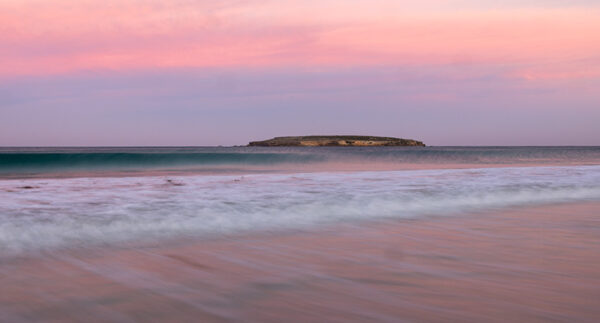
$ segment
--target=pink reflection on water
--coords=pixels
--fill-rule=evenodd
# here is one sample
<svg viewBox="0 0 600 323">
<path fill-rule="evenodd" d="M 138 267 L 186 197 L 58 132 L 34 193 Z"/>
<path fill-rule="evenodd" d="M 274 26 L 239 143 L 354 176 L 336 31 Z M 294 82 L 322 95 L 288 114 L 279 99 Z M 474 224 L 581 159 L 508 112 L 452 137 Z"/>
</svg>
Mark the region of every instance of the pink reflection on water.
<svg viewBox="0 0 600 323">
<path fill-rule="evenodd" d="M 150 321 L 166 320 L 279 322 L 284 321 L 493 321 L 595 321 L 600 319 L 600 230 L 600 203 L 583 203 L 530 208 L 456 216 L 394 221 L 357 227 L 351 225 L 332 227 L 316 232 L 303 232 L 197 241 L 183 241 L 141 248 L 101 249 L 55 253 L 40 257 L 4 259 L 0 264 L 3 291 L 0 295 L 0 321 L 37 320 L 80 321 L 90 318 L 111 321 L 133 320 Z"/>
<path fill-rule="evenodd" d="M 366 161 L 348 159 L 342 162 L 334 161 L 311 163 L 284 163 L 276 165 L 221 165 L 199 166 L 177 166 L 161 168 L 115 169 L 79 170 L 59 170 L 55 171 L 0 173 L 0 179 L 51 178 L 98 177 L 127 177 L 150 176 L 174 176 L 197 175 L 235 175 L 272 173 L 281 174 L 289 173 L 336 172 L 381 171 L 420 170 L 449 169 L 469 169 L 492 168 L 521 167 L 574 166 L 600 165 L 599 160 L 580 161 L 537 160 L 508 163 L 491 162 L 487 163 L 456 163 L 446 162 L 442 163 L 420 162 Z"/>
</svg>

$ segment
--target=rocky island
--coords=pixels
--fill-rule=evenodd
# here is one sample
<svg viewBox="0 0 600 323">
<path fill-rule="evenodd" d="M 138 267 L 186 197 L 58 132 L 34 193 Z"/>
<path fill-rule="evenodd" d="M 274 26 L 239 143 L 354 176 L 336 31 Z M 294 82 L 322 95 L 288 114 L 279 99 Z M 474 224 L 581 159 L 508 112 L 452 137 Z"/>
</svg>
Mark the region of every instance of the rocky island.
<svg viewBox="0 0 600 323">
<path fill-rule="evenodd" d="M 423 142 L 415 140 L 390 137 L 364 136 L 343 135 L 336 135 L 332 136 L 297 136 L 277 137 L 262 141 L 254 141 L 249 143 L 248 146 L 325 146 L 419 146 L 423 147 L 426 145 Z"/>
</svg>

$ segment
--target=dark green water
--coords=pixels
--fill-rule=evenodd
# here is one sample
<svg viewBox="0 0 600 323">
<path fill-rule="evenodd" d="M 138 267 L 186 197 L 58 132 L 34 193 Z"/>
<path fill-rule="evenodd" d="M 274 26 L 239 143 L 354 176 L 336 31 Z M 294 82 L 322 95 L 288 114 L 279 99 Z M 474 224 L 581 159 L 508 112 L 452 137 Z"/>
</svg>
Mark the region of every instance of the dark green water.
<svg viewBox="0 0 600 323">
<path fill-rule="evenodd" d="M 175 169 L 181 172 L 191 172 L 214 171 L 218 169 L 234 169 L 238 171 L 253 169 L 265 172 L 282 169 L 318 169 L 332 163 L 343 169 L 345 165 L 358 165 L 367 170 L 373 164 L 384 165 L 390 169 L 401 168 L 407 164 L 430 165 L 434 168 L 441 165 L 505 165 L 528 164 L 540 165 L 565 164 L 600 164 L 600 147 L 288 147 L 114 147 L 0 147 L 0 176 L 17 176 L 24 174 L 43 176 L 47 174 L 67 174 L 71 172 L 101 172 L 105 171 L 140 172 Z"/>
</svg>

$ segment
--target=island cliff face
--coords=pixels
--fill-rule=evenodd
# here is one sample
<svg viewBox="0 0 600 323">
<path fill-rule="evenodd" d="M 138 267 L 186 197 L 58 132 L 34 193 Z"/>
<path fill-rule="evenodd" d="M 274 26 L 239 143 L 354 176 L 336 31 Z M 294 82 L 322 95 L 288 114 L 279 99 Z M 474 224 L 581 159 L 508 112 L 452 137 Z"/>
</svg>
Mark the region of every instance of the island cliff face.
<svg viewBox="0 0 600 323">
<path fill-rule="evenodd" d="M 362 136 L 301 136 L 277 137 L 262 141 L 254 141 L 249 143 L 248 146 L 419 146 L 423 147 L 426 145 L 423 142 L 410 139 L 406 139 L 390 137 Z"/>
</svg>

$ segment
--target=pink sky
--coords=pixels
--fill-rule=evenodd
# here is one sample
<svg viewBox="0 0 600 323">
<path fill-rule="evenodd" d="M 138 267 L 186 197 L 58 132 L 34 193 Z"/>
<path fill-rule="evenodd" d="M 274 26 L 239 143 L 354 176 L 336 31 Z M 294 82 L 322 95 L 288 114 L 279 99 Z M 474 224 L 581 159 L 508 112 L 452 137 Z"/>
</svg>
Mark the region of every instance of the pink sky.
<svg viewBox="0 0 600 323">
<path fill-rule="evenodd" d="M 600 7 L 592 1 L 576 1 L 567 6 L 558 1 L 505 1 L 501 6 L 492 1 L 449 0 L 445 1 L 423 0 L 417 6 L 411 1 L 328 0 L 319 2 L 254 0 L 206 1 L 178 0 L 174 1 L 24 0 L 0 0 L 0 93 L 9 99 L 0 100 L 0 113 L 7 127 L 0 131 L 0 145 L 23 144 L 119 144 L 118 140 L 93 131 L 83 133 L 83 139 L 73 140 L 71 135 L 82 131 L 76 124 L 65 134 L 41 123 L 39 135 L 23 135 L 10 119 L 26 121 L 24 113 L 42 112 L 49 117 L 63 109 L 56 96 L 89 111 L 89 115 L 102 114 L 90 101 L 110 100 L 125 111 L 144 110 L 152 124 L 161 122 L 151 116 L 158 110 L 180 109 L 199 119 L 206 110 L 190 111 L 189 100 L 206 107 L 207 98 L 174 91 L 172 95 L 187 95 L 187 104 L 146 109 L 153 93 L 174 90 L 153 87 L 143 75 L 159 79 L 183 71 L 186 77 L 169 77 L 173 87 L 191 74 L 199 78 L 228 74 L 225 78 L 250 79 L 257 77 L 286 78 L 266 83 L 288 84 L 309 99 L 310 105 L 322 105 L 325 110 L 339 111 L 344 103 L 344 85 L 366 89 L 359 101 L 379 100 L 376 89 L 383 89 L 390 100 L 389 107 L 380 107 L 379 113 L 400 114 L 399 105 L 410 105 L 409 109 L 455 109 L 456 113 L 463 113 L 477 105 L 478 109 L 489 109 L 490 117 L 505 109 L 534 110 L 546 105 L 560 114 L 583 113 L 587 120 L 598 115 L 600 97 L 595 90 L 600 76 Z M 252 136 L 279 135 L 280 124 L 288 122 L 284 112 L 261 127 L 272 130 L 262 132 L 242 127 L 232 136 L 210 136 L 218 139 L 197 144 L 233 144 Z M 298 132 L 335 130 L 349 132 L 371 132 L 378 128 L 376 119 L 365 127 L 340 127 L 333 118 L 317 129 L 293 123 L 291 128 Z M 441 144 L 483 144 L 487 142 L 463 142 L 467 136 L 457 136 L 449 142 L 439 129 L 424 129 L 413 135 Z M 99 93 L 93 82 L 109 82 L 124 75 L 131 79 L 118 94 L 123 102 L 114 102 L 115 92 Z M 507 134 L 488 133 L 485 137 L 489 144 L 519 144 Z M 194 133 L 191 129 L 155 144 L 193 144 L 186 137 Z M 551 127 L 541 127 L 535 131 L 545 134 L 529 144 L 549 144 L 557 141 L 549 134 Z M 289 99 L 289 89 L 280 89 L 271 95 L 270 104 Z M 236 103 L 236 107 L 266 113 L 251 100 Z M 600 144 L 588 137 L 575 136 L 565 143 Z M 125 133 L 124 144 L 154 144 Z M 209 115 L 223 113 L 227 108 L 211 101 Z M 405 96 L 398 96 L 392 86 L 414 86 Z M 435 113 L 422 113 L 423 124 L 431 124 Z M 236 88 L 248 88 L 254 85 L 234 81 Z M 404 71 L 400 76 L 382 72 L 391 69 Z M 486 108 L 481 95 L 495 103 Z M 85 124 L 90 122 L 84 113 L 79 121 Z M 331 97 L 321 95 L 334 87 Z M 498 106 L 495 95 L 507 104 Z M 584 136 L 600 134 L 590 129 Z M 84 87 L 76 96 L 73 87 Z M 319 72 L 329 76 L 319 80 Z M 351 78 L 335 77 L 351 73 Z"/>
</svg>

